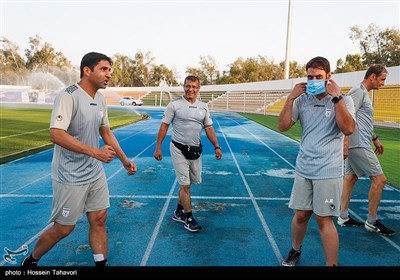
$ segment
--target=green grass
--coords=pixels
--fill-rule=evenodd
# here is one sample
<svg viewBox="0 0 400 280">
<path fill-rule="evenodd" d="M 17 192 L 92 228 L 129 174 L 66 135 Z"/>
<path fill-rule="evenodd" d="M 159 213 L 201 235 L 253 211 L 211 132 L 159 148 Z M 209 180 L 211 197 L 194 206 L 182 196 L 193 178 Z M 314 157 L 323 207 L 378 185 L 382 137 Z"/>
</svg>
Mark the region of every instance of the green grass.
<svg viewBox="0 0 400 280">
<path fill-rule="evenodd" d="M 26 105 L 2 106 L 0 108 L 0 164 L 36 153 L 54 147 L 50 141 L 49 130 L 49 125 L 51 114 L 51 107 L 48 105 L 38 106 Z M 148 117 L 148 115 L 138 115 L 133 111 L 126 109 L 109 109 L 108 114 L 111 128 L 114 129 L 118 127 L 137 122 Z"/>
<path fill-rule="evenodd" d="M 400 187 L 400 174 L 398 166 L 400 162 L 400 129 L 392 128 L 387 128 L 375 127 L 374 132 L 378 135 L 381 142 L 384 146 L 384 151 L 383 155 L 379 155 L 378 158 L 389 183 L 397 187 Z M 295 140 L 300 141 L 301 137 L 301 128 L 298 122 L 289 130 L 284 132 L 280 132 L 277 128 L 278 116 L 267 116 L 258 114 L 244 113 L 239 113 L 243 116 L 254 121 L 275 131 L 277 131 Z"/>
</svg>

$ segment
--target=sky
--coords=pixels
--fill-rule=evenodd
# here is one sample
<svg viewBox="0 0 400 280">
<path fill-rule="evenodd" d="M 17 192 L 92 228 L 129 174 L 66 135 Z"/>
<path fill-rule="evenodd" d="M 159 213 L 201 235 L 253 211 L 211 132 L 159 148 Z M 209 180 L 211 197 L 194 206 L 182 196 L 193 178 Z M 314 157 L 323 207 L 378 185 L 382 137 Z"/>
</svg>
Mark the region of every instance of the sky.
<svg viewBox="0 0 400 280">
<path fill-rule="evenodd" d="M 166 0 L 152 1 L 116 0 L 112 1 L 92 0 L 0 0 L 1 4 L 1 35 L 18 45 L 22 56 L 25 49 L 29 48 L 29 38 L 38 35 L 42 38 L 42 43 L 47 42 L 57 51 L 61 51 L 74 66 L 79 66 L 83 55 L 92 51 L 101 52 L 109 56 L 120 54 L 133 58 L 137 51 L 148 52 L 154 57 L 157 65 L 163 64 L 169 68 L 177 71 L 182 80 L 185 76 L 186 67 L 199 67 L 200 56 L 210 56 L 214 58 L 220 71 L 229 69 L 228 65 L 240 58 L 246 59 L 264 56 L 271 62 L 278 63 L 284 61 L 287 52 L 290 61 L 296 61 L 303 66 L 314 56 L 325 56 L 330 62 L 333 71 L 339 58 L 345 60 L 346 55 L 360 53 L 359 44 L 350 39 L 350 27 L 358 25 L 363 31 L 372 23 L 382 29 L 389 28 L 399 28 L 400 20 L 400 0 L 358 1 L 330 1 L 326 0 L 312 1 L 292 0 L 290 44 L 286 53 L 289 0 L 271 1 L 212 1 L 202 0 L 172 1 Z"/>
</svg>

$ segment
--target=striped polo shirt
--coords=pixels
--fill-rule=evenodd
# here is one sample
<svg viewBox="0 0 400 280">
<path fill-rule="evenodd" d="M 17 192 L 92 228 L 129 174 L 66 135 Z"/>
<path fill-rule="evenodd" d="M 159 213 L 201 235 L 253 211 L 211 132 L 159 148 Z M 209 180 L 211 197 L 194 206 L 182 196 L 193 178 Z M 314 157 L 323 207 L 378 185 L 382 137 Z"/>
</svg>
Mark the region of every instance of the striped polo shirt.
<svg viewBox="0 0 400 280">
<path fill-rule="evenodd" d="M 296 161 L 296 173 L 304 178 L 311 179 L 324 179 L 337 178 L 343 176 L 343 143 L 344 135 L 339 128 L 336 121 L 334 105 L 331 101 L 332 98 L 329 94 L 320 100 L 312 95 L 303 95 L 296 99 L 293 105 L 292 119 L 295 123 L 299 119 L 302 128 L 302 132 L 299 152 Z M 352 98 L 348 96 L 343 96 L 347 109 L 355 120 L 355 110 Z"/>
<path fill-rule="evenodd" d="M 353 100 L 355 106 L 356 114 L 356 119 L 357 121 L 355 130 L 350 137 L 349 149 L 352 148 L 362 147 L 371 149 L 371 142 L 373 134 L 373 116 L 374 112 L 371 100 L 370 100 L 367 89 L 360 83 L 351 89 L 348 94 Z"/>
<path fill-rule="evenodd" d="M 181 96 L 170 102 L 165 109 L 162 122 L 168 124 L 172 124 L 173 131 L 172 132 L 172 140 L 182 144 L 195 146 L 199 146 L 203 126 L 209 126 L 213 124 L 208 108 L 207 104 L 199 100 L 192 104 L 186 100 L 183 96 Z"/>
<path fill-rule="evenodd" d="M 50 128 L 56 128 L 65 130 L 70 135 L 78 140 L 90 146 L 98 148 L 100 136 L 99 127 L 109 127 L 105 97 L 101 93 L 97 92 L 94 99 L 88 94 L 77 84 L 73 84 L 60 92 L 56 97 L 54 103 L 51 117 Z M 98 179 L 104 171 L 101 161 L 89 156 L 66 149 L 56 144 L 54 150 L 52 165 L 52 178 L 60 183 L 71 185 L 80 185 L 89 183 Z"/>
</svg>

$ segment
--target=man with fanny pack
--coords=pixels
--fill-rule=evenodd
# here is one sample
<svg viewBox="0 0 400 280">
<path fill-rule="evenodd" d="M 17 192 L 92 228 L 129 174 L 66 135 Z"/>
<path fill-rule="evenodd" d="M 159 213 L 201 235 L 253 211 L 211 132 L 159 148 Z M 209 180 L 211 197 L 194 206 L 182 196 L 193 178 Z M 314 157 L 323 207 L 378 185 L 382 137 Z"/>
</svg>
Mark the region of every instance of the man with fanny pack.
<svg viewBox="0 0 400 280">
<path fill-rule="evenodd" d="M 172 124 L 172 141 L 170 144 L 170 152 L 174 168 L 180 187 L 178 193 L 178 200 L 177 207 L 172 217 L 173 220 L 184 224 L 184 228 L 191 232 L 199 232 L 202 228 L 192 215 L 190 188 L 191 184 L 201 184 L 202 160 L 202 147 L 200 139 L 203 127 L 207 137 L 214 147 L 216 159 L 221 159 L 222 155 L 215 132 L 207 104 L 197 99 L 197 95 L 200 89 L 200 81 L 198 77 L 194 76 L 186 76 L 184 83 L 184 95 L 170 102 L 166 107 L 159 130 L 154 154 L 155 160 L 162 161 L 162 156 L 161 145 L 168 131 L 169 125 Z"/>
</svg>

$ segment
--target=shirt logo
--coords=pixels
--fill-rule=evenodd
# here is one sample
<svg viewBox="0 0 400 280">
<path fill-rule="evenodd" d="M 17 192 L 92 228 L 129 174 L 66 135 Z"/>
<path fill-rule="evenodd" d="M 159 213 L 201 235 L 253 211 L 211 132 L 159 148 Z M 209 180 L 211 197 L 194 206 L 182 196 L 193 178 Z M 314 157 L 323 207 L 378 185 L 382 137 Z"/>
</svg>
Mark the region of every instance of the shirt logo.
<svg viewBox="0 0 400 280">
<path fill-rule="evenodd" d="M 332 112 L 332 110 L 327 108 L 325 111 L 325 115 L 326 117 L 330 117 Z"/>
<path fill-rule="evenodd" d="M 70 94 L 71 94 L 78 89 L 77 85 L 73 84 L 75 85 L 72 85 L 66 88 L 65 91 L 66 92 Z"/>
<path fill-rule="evenodd" d="M 60 115 L 57 115 L 56 120 L 58 121 L 62 121 L 63 119 L 64 118 Z"/>
</svg>

